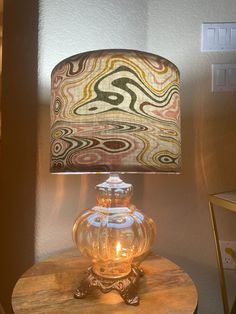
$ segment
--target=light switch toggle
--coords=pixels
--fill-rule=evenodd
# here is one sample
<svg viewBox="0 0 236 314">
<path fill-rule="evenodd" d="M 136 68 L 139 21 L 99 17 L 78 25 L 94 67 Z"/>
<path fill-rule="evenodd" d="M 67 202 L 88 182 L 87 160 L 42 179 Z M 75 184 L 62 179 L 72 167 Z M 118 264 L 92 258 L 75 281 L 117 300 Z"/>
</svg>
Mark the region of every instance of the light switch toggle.
<svg viewBox="0 0 236 314">
<path fill-rule="evenodd" d="M 216 85 L 219 86 L 224 86 L 226 81 L 226 70 L 224 69 L 217 69 L 216 72 Z"/>
<path fill-rule="evenodd" d="M 212 91 L 215 92 L 219 92 L 236 91 L 236 64 L 213 64 L 212 67 Z"/>
<path fill-rule="evenodd" d="M 227 29 L 223 28 L 219 28 L 219 43 L 221 44 L 225 44 L 227 40 L 226 33 L 227 35 Z"/>
<path fill-rule="evenodd" d="M 230 68 L 229 71 L 229 84 L 232 86 L 236 86 L 236 68 Z"/>
</svg>

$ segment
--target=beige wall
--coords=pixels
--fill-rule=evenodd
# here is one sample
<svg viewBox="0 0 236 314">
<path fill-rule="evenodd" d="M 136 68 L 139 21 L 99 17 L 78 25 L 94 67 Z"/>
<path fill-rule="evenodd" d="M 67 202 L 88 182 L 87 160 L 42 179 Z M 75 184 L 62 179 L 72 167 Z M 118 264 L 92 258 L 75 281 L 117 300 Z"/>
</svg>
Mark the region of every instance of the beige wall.
<svg viewBox="0 0 236 314">
<path fill-rule="evenodd" d="M 236 63 L 236 52 L 224 52 L 201 53 L 200 49 L 201 41 L 201 22 L 223 22 L 236 21 L 236 1 L 212 1 L 208 0 L 188 1 L 181 0 L 159 1 L 149 0 L 149 6 L 148 31 L 147 36 L 148 40 L 147 49 L 151 51 L 165 56 L 178 65 L 181 75 L 182 135 L 182 146 L 183 168 L 182 174 L 173 178 L 169 176 L 146 176 L 144 183 L 144 208 L 151 208 L 150 212 L 158 223 L 159 229 L 157 247 L 161 253 L 175 260 L 189 272 L 197 285 L 200 297 L 199 314 L 212 313 L 221 313 L 218 277 L 215 271 L 216 264 L 207 203 L 207 194 L 236 188 L 236 166 L 235 162 L 236 154 L 236 93 L 211 93 L 211 63 Z M 219 225 L 222 239 L 236 240 L 236 215 L 229 214 L 222 211 L 218 211 Z M 236 274 L 232 274 L 234 279 L 231 283 L 231 292 L 236 296 Z"/>
<path fill-rule="evenodd" d="M 35 74 L 36 40 L 37 32 L 35 28 L 37 7 L 25 0 L 23 6 L 9 0 L 4 25 L 8 29 L 5 46 L 5 64 L 3 68 L 3 135 L 2 146 L 6 148 L 3 153 L 4 205 L 1 219 L 4 223 L 3 238 L 5 257 L 2 269 L 8 269 L 5 280 L 1 284 L 2 296 L 9 294 L 14 281 L 31 262 L 34 251 L 37 260 L 54 252 L 73 246 L 70 234 L 73 221 L 79 211 L 94 204 L 93 186 L 105 177 L 99 176 L 58 176 L 49 174 L 49 112 L 50 72 L 53 66 L 64 57 L 83 51 L 104 48 L 129 48 L 149 51 L 167 57 L 179 67 L 181 73 L 183 173 L 179 175 L 165 175 L 125 176 L 126 180 L 135 184 L 135 203 L 155 219 L 158 225 L 158 234 L 155 246 L 159 253 L 171 258 L 185 269 L 192 277 L 197 285 L 200 297 L 199 314 L 218 314 L 222 313 L 214 250 L 207 205 L 207 194 L 235 188 L 236 166 L 234 162 L 236 154 L 236 114 L 235 93 L 215 94 L 210 93 L 212 63 L 236 63 L 235 53 L 200 53 L 200 28 L 202 22 L 236 21 L 236 8 L 235 1 L 203 0 L 148 1 L 136 0 L 86 0 L 40 0 L 39 51 L 39 64 L 38 81 L 39 93 L 37 137 L 38 141 L 36 149 L 36 109 L 35 91 L 36 79 Z M 235 217 L 220 213 L 221 227 L 225 230 L 220 237 L 235 240 Z M 37 171 L 35 158 L 36 150 L 38 154 Z"/>
</svg>

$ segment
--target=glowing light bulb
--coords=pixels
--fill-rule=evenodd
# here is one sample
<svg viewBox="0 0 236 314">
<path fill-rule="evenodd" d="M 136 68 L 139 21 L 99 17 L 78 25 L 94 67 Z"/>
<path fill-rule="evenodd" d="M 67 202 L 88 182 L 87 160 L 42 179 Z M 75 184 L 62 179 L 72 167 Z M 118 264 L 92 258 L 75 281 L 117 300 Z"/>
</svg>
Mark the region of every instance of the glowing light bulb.
<svg viewBox="0 0 236 314">
<path fill-rule="evenodd" d="M 118 241 L 116 247 L 116 256 L 119 257 L 121 249 L 121 246 L 120 241 Z"/>
</svg>

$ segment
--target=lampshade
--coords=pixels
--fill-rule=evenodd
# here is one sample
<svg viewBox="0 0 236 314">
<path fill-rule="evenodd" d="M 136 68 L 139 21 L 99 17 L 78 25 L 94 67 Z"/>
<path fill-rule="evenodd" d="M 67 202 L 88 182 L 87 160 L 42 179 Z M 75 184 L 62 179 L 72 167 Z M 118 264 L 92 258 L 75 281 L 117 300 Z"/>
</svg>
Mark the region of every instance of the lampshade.
<svg viewBox="0 0 236 314">
<path fill-rule="evenodd" d="M 92 173 L 115 172 L 179 172 L 181 162 L 180 135 L 179 71 L 174 64 L 162 57 L 149 53 L 131 50 L 102 50 L 83 53 L 65 59 L 56 66 L 52 73 L 51 138 L 51 172 L 55 173 L 86 172 Z"/>
</svg>

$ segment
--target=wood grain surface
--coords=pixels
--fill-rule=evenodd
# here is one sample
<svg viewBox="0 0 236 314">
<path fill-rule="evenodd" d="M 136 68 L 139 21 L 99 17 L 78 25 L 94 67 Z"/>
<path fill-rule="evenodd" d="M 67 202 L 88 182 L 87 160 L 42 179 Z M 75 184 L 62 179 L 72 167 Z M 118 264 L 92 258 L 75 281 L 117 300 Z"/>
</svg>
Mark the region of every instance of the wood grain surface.
<svg viewBox="0 0 236 314">
<path fill-rule="evenodd" d="M 141 265 L 145 272 L 145 276 L 141 278 L 139 287 L 140 305 L 136 306 L 126 305 L 116 291 L 105 294 L 102 294 L 99 290 L 95 289 L 84 299 L 80 300 L 73 298 L 73 293 L 85 273 L 90 263 L 88 259 L 80 256 L 77 250 L 71 250 L 50 258 L 35 265 L 26 272 L 18 281 L 15 286 L 12 297 L 12 306 L 15 313 L 26 313 L 35 314 L 39 313 L 56 314 L 74 313 L 91 314 L 102 314 L 106 313 L 117 314 L 147 313 L 168 314 L 194 314 L 197 306 L 197 292 L 195 286 L 189 276 L 181 269 L 177 265 L 162 257 L 156 256 L 149 256 Z"/>
</svg>

